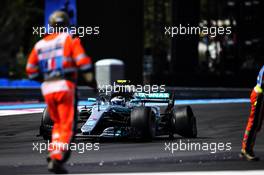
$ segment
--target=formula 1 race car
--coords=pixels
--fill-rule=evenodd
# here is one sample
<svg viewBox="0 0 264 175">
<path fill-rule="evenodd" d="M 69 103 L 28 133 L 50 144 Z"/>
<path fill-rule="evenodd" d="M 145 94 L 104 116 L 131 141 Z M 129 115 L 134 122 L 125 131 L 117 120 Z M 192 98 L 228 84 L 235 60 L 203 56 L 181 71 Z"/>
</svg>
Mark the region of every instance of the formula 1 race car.
<svg viewBox="0 0 264 175">
<path fill-rule="evenodd" d="M 151 140 L 156 136 L 167 135 L 171 137 L 176 133 L 184 137 L 191 138 L 197 137 L 197 132 L 196 119 L 190 106 L 180 106 L 178 107 L 174 106 L 175 101 L 174 96 L 168 93 L 133 93 L 135 94 L 127 93 L 114 93 L 110 95 L 99 95 L 98 99 L 92 98 L 88 98 L 87 102 L 91 103 L 91 105 L 79 106 L 78 109 L 78 123 L 81 124 L 77 131 L 76 136 L 84 137 L 115 138 L 139 138 L 143 140 Z M 50 138 L 52 126 L 52 122 L 46 109 L 44 109 L 43 115 L 41 121 L 40 134 L 45 139 Z"/>
</svg>

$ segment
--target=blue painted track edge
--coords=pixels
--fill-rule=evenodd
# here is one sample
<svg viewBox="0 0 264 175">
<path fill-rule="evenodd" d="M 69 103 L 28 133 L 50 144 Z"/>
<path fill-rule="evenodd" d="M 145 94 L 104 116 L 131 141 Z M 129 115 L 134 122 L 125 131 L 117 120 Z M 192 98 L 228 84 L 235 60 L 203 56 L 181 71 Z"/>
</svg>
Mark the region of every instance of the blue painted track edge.
<svg viewBox="0 0 264 175">
<path fill-rule="evenodd" d="M 249 103 L 250 101 L 250 99 L 246 98 L 238 98 L 234 99 L 202 99 L 184 100 L 176 100 L 175 103 L 177 105 L 184 105 L 201 104 L 213 104 L 232 103 Z M 44 103 L 32 104 L 26 104 L 20 103 L 22 104 L 8 105 L 0 105 L 0 110 L 8 110 L 25 109 L 44 108 L 45 108 L 46 105 Z M 79 105 L 89 105 L 93 104 L 91 102 L 83 101 L 79 101 Z M 159 104 L 152 103 L 152 105 L 162 105 L 163 104 L 158 103 Z"/>
</svg>

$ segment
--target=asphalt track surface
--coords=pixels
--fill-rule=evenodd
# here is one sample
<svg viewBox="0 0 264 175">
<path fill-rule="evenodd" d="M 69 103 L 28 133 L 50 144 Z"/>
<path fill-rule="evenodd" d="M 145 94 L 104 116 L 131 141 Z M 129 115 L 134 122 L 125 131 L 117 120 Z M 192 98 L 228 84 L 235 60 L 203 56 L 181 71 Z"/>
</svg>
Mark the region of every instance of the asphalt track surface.
<svg viewBox="0 0 264 175">
<path fill-rule="evenodd" d="M 232 104 L 212 104 L 192 105 L 195 114 L 197 118 L 198 132 L 198 138 L 189 140 L 176 135 L 174 140 L 170 140 L 166 137 L 157 138 L 152 142 L 148 143 L 140 142 L 135 140 L 123 141 L 100 141 L 100 149 L 97 151 L 94 150 L 81 153 L 74 151 L 69 161 L 67 162 L 66 167 L 70 173 L 101 173 L 134 172 L 165 172 L 188 171 L 207 171 L 230 170 L 264 170 L 264 145 L 263 132 L 259 132 L 256 144 L 256 153 L 262 160 L 258 162 L 248 162 L 239 158 L 238 154 L 240 150 L 241 141 L 249 110 L 249 103 L 234 103 Z M 35 150 L 33 152 L 33 143 L 39 143 L 43 142 L 42 138 L 36 136 L 38 130 L 41 114 L 25 114 L 27 115 L 4 116 L 0 116 L 0 174 L 47 174 L 46 152 L 41 154 Z M 208 144 L 213 143 L 231 143 L 232 149 L 229 151 L 218 151 L 214 154 L 209 151 L 199 151 L 195 150 L 187 151 L 183 151 L 179 150 L 174 152 L 165 149 L 165 144 L 174 143 L 180 144 L 180 142 Z M 79 139 L 76 143 L 88 143 L 92 140 Z"/>
</svg>

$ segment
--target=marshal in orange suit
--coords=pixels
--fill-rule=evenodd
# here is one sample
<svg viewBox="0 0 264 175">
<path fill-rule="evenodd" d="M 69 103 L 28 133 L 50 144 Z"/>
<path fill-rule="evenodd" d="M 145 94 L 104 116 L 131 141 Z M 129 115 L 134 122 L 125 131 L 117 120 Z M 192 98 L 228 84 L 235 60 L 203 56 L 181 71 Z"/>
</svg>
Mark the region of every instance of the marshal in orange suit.
<svg viewBox="0 0 264 175">
<path fill-rule="evenodd" d="M 74 37 L 67 33 L 61 32 L 60 32 L 47 35 L 41 40 L 37 42 L 29 56 L 26 69 L 29 78 L 34 79 L 41 78 L 43 82 L 41 88 L 45 101 L 48 107 L 48 111 L 54 123 L 54 126 L 52 132 L 52 141 L 49 148 L 48 165 L 48 169 L 53 172 L 60 173 L 66 173 L 66 169 L 64 169 L 63 164 L 64 163 L 69 151 L 65 145 L 71 143 L 73 134 L 75 109 L 75 93 L 78 71 L 82 72 L 87 82 L 92 82 L 93 78 L 93 74 L 91 73 L 92 63 L 91 58 L 86 55 L 84 50 L 78 37 Z M 69 17 L 64 11 L 56 11 L 49 17 L 49 25 L 52 27 L 65 27 L 69 26 Z"/>
</svg>

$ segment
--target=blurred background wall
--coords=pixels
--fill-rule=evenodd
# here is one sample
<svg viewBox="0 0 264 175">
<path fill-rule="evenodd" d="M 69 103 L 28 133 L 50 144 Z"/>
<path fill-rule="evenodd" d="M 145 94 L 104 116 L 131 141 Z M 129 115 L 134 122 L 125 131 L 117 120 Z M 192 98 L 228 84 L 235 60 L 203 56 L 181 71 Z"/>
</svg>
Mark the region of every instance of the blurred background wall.
<svg viewBox="0 0 264 175">
<path fill-rule="evenodd" d="M 105 0 L 77 0 L 77 25 L 82 26 L 100 26 L 100 36 L 85 36 L 82 41 L 88 54 L 92 56 L 94 61 L 106 58 L 117 58 L 124 61 L 126 78 L 130 79 L 136 83 L 154 83 L 175 86 L 211 86 L 234 87 L 251 87 L 255 84 L 257 73 L 264 61 L 264 36 L 263 32 L 264 20 L 264 2 L 260 0 L 176 0 Z M 12 1 L 2 0 L 0 8 L 0 77 L 15 79 L 25 78 L 24 69 L 27 57 L 35 42 L 40 38 L 32 33 L 32 26 L 40 26 L 44 24 L 44 0 L 16 0 Z M 164 26 L 176 26 L 180 24 L 189 24 L 195 26 L 232 26 L 232 34 L 218 36 L 213 38 L 205 35 L 188 35 L 171 38 L 164 35 Z"/>
</svg>

